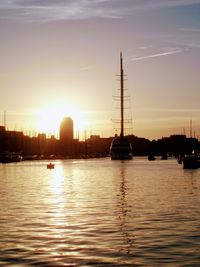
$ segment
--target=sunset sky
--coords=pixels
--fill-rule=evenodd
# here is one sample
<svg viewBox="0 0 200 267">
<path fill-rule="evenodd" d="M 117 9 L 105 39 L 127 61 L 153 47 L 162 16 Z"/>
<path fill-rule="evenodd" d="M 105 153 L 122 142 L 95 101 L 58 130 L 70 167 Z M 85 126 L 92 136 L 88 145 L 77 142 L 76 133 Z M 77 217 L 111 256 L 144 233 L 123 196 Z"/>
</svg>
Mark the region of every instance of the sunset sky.
<svg viewBox="0 0 200 267">
<path fill-rule="evenodd" d="M 200 138 L 200 0 L 0 0 L 0 125 L 4 124 L 4 110 L 7 115 L 7 126 L 8 130 L 39 131 L 57 133 L 60 120 L 64 116 L 71 116 L 74 121 L 76 130 L 83 131 L 87 130 L 88 134 L 99 134 L 104 137 L 113 136 L 115 132 L 112 119 L 117 117 L 118 112 L 112 96 L 118 94 L 119 84 L 116 76 L 119 72 L 119 53 L 123 51 L 124 63 L 124 69 L 127 75 L 126 87 L 131 98 L 131 105 L 133 125 L 132 134 L 150 139 L 156 139 L 173 134 L 189 134 L 190 119 L 192 120 L 194 134 Z"/>
</svg>

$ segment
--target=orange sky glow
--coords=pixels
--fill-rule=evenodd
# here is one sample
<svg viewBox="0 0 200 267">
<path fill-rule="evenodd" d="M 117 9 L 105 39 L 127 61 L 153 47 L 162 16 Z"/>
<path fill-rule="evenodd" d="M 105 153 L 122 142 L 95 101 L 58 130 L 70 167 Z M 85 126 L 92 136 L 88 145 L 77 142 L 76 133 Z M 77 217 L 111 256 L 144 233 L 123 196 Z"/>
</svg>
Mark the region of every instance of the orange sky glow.
<svg viewBox="0 0 200 267">
<path fill-rule="evenodd" d="M 130 103 L 131 113 L 127 117 L 133 121 L 126 133 L 150 139 L 156 139 L 173 134 L 190 134 L 190 123 L 192 119 L 193 136 L 200 137 L 200 93 L 199 89 L 200 79 L 199 71 L 200 67 L 200 0 L 163 0 L 135 1 L 129 0 L 117 1 L 85 1 L 81 0 L 67 1 L 17 0 L 9 1 L 1 0 L 0 5 L 0 34 L 1 38 L 0 57 L 0 108 L 0 125 L 4 125 L 4 111 L 6 111 L 6 123 L 9 130 L 23 130 L 26 134 L 44 132 L 58 136 L 60 121 L 66 116 L 72 117 L 74 124 L 75 138 L 78 134 L 83 135 L 97 134 L 103 137 L 113 136 L 117 131 L 112 119 L 119 118 L 119 112 L 113 100 L 113 95 L 119 94 L 119 83 L 117 75 L 119 71 L 119 53 L 123 50 L 124 66 L 126 77 L 125 86 L 130 97 Z"/>
</svg>

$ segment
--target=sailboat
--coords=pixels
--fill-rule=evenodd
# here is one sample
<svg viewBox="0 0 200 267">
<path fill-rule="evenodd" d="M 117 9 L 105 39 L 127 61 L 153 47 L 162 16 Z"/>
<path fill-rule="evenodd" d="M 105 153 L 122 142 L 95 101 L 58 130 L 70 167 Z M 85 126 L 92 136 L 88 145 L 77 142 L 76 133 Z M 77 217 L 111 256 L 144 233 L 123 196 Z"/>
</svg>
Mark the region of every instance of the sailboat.
<svg viewBox="0 0 200 267">
<path fill-rule="evenodd" d="M 121 160 L 132 159 L 132 148 L 131 143 L 128 138 L 124 136 L 124 77 L 123 64 L 122 51 L 120 54 L 120 98 L 120 102 L 121 120 L 120 118 L 121 127 L 120 136 L 118 137 L 116 137 L 112 140 L 110 148 L 110 156 L 112 160 Z"/>
</svg>

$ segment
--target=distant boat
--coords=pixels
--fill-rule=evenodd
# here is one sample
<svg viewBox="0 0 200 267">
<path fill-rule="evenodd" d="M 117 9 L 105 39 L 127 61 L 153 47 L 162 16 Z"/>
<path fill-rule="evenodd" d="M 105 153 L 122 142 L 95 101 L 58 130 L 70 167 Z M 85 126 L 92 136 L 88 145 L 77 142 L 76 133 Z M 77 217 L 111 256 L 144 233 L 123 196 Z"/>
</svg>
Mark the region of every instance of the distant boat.
<svg viewBox="0 0 200 267">
<path fill-rule="evenodd" d="M 0 153 L 0 162 L 2 163 L 6 163 L 19 162 L 23 159 L 20 153 L 14 152 L 2 152 L 4 153 Z"/>
<path fill-rule="evenodd" d="M 149 162 L 150 161 L 152 161 L 156 160 L 155 156 L 152 154 L 151 153 L 148 157 Z"/>
<path fill-rule="evenodd" d="M 185 155 L 182 160 L 183 168 L 184 169 L 196 169 L 200 167 L 200 162 L 198 156 L 194 154 L 189 154 L 191 155 Z"/>
<path fill-rule="evenodd" d="M 120 137 L 117 137 L 112 140 L 110 148 L 110 156 L 112 160 L 119 160 L 132 159 L 132 148 L 131 143 L 128 138 L 124 136 L 124 81 L 123 64 L 122 53 L 120 53 L 120 82 L 121 86 L 120 93 L 120 99 L 121 107 L 120 105 L 121 115 L 121 130 Z"/>
<path fill-rule="evenodd" d="M 48 164 L 47 165 L 47 169 L 54 169 L 54 164 L 50 163 Z"/>
<path fill-rule="evenodd" d="M 184 157 L 180 155 L 179 155 L 177 159 L 178 164 L 182 164 L 183 160 Z"/>
<path fill-rule="evenodd" d="M 167 154 L 165 153 L 161 156 L 161 160 L 167 160 L 168 158 Z"/>
</svg>

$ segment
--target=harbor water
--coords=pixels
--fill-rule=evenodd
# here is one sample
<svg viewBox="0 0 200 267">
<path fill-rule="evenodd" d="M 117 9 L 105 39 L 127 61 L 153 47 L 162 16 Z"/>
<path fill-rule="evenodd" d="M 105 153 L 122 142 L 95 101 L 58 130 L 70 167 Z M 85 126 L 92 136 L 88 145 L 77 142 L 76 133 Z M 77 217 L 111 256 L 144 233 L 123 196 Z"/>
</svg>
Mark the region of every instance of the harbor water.
<svg viewBox="0 0 200 267">
<path fill-rule="evenodd" d="M 46 169 L 48 162 L 44 161 L 29 161 L 7 164 L 0 164 L 0 266 L 121 266 L 200 266 L 200 169 L 192 170 L 184 170 L 175 159 L 149 161 L 145 158 L 135 158 L 129 161 L 113 161 L 105 157 L 105 159 L 90 159 L 53 161 L 55 169 Z"/>
</svg>

